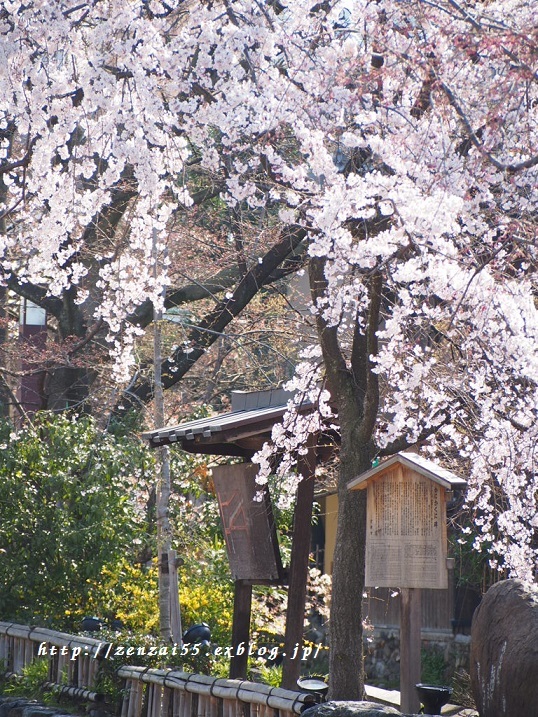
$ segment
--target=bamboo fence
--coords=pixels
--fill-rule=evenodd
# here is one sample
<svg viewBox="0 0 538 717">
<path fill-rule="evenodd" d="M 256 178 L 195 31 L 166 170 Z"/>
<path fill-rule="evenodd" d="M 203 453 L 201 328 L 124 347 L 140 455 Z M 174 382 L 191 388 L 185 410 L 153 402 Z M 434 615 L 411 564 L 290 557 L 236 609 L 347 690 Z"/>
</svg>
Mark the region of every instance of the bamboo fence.
<svg viewBox="0 0 538 717">
<path fill-rule="evenodd" d="M 310 695 L 242 680 L 218 678 L 204 675 L 191 674 L 172 669 L 158 669 L 136 666 L 119 667 L 118 675 L 125 680 L 125 686 L 121 717 L 293 717 L 312 701 Z M 20 674 L 25 667 L 37 659 L 46 658 L 49 663 L 48 680 L 44 686 L 69 697 L 95 702 L 102 702 L 106 696 L 95 691 L 96 679 L 100 661 L 105 658 L 109 645 L 94 638 L 66 634 L 42 628 L 34 628 L 0 621 L 0 663 L 5 674 Z"/>
<path fill-rule="evenodd" d="M 106 654 L 107 644 L 94 638 L 71 635 L 43 628 L 24 626 L 6 622 L 0 622 L 0 663 L 5 674 L 21 674 L 22 670 L 36 659 L 43 658 L 48 659 L 48 687 L 55 686 L 59 688 L 71 688 L 70 696 L 92 701 L 101 701 L 103 696 L 94 691 L 100 659 Z"/>
<path fill-rule="evenodd" d="M 119 676 L 126 680 L 126 688 L 121 717 L 218 717 L 291 717 L 300 713 L 306 701 L 308 705 L 309 696 L 301 693 L 251 682 L 234 679 L 215 678 L 210 676 L 185 673 L 177 670 L 167 670 L 130 666 L 123 666 L 118 671 Z"/>
</svg>

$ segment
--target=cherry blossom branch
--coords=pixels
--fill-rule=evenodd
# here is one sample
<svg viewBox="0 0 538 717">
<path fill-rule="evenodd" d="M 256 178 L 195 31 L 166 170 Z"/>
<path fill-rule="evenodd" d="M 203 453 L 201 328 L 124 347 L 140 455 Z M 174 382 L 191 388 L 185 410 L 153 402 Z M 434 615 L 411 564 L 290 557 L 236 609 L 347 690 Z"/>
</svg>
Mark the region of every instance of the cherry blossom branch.
<svg viewBox="0 0 538 717">
<path fill-rule="evenodd" d="M 533 69 L 529 64 L 524 62 L 514 53 L 505 46 L 503 46 L 502 49 L 505 54 L 516 64 L 517 69 L 524 69 L 533 79 L 538 80 L 538 72 Z"/>
<path fill-rule="evenodd" d="M 449 425 L 453 420 L 453 416 L 450 412 L 435 413 L 434 419 L 441 419 L 438 424 L 424 428 L 414 440 L 410 441 L 404 436 L 396 439 L 377 451 L 375 455 L 381 458 L 388 457 L 400 452 L 405 451 L 413 447 L 422 443 L 435 434 L 444 426 Z"/>
<path fill-rule="evenodd" d="M 504 248 L 501 244 L 495 251 L 495 252 L 486 259 L 477 267 L 469 278 L 462 293 L 461 294 L 456 305 L 451 314 L 449 322 L 446 331 L 446 335 L 453 324 L 457 314 L 467 295 L 474 280 L 501 252 Z"/>
<path fill-rule="evenodd" d="M 0 165 L 0 174 L 4 174 L 9 172 L 20 167 L 27 167 L 30 161 L 31 155 L 29 151 L 24 157 L 19 160 L 14 161 L 9 163 Z"/>
<path fill-rule="evenodd" d="M 463 19 L 472 25 L 474 29 L 481 29 L 481 26 L 479 22 L 467 12 L 467 10 L 454 0 L 448 0 L 448 4 L 456 10 L 460 15 Z"/>
<path fill-rule="evenodd" d="M 68 17 L 72 14 L 84 8 L 88 8 L 88 4 L 87 2 L 83 2 L 79 4 L 64 11 L 63 12 L 64 17 Z"/>
</svg>

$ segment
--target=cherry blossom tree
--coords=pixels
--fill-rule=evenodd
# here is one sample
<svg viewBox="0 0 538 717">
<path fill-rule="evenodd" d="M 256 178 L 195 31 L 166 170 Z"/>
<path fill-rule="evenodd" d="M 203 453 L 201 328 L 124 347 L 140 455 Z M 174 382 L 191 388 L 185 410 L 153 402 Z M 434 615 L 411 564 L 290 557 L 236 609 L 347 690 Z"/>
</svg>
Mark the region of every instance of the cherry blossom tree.
<svg viewBox="0 0 538 717">
<path fill-rule="evenodd" d="M 537 392 L 536 233 L 538 154 L 537 112 L 538 46 L 532 7 L 522 0 L 493 0 L 489 2 L 348 0 L 282 3 L 256 0 L 53 3 L 3 2 L 0 109 L 3 155 L 1 262 L 4 284 L 48 308 L 82 342 L 103 331 L 119 380 L 132 378 L 134 340 L 149 321 L 145 306 L 160 306 L 174 296 L 169 265 L 155 276 L 151 261 L 153 237 L 162 251 L 181 234 L 180 216 L 210 194 L 232 213 L 247 210 L 273 229 L 272 240 L 261 248 L 256 234 L 244 247 L 236 225 L 230 230 L 244 256 L 223 297 L 162 365 L 165 388 L 184 376 L 204 352 L 291 254 L 306 246 L 318 342 L 306 351 L 291 385 L 320 408 L 306 418 L 293 410 L 259 457 L 261 481 L 270 469 L 270 451 L 282 452 L 281 471 L 290 472 L 309 434 L 337 424 L 340 438 L 339 521 L 333 577 L 330 692 L 333 698 L 362 696 L 360 600 L 364 585 L 365 498 L 347 492 L 346 484 L 378 458 L 419 443 L 432 455 L 464 461 L 469 471 L 468 501 L 479 533 L 475 541 L 511 574 L 533 580 L 536 567 L 536 491 L 535 464 Z M 148 401 L 152 391 L 148 380 L 135 378 L 123 403 Z"/>
<path fill-rule="evenodd" d="M 2 154 L 0 191 L 3 283 L 12 291 L 46 309 L 57 338 L 56 351 L 48 354 L 48 409 L 83 406 L 99 366 L 108 354 L 115 378 L 130 388 L 116 408 L 120 414 L 153 398 L 152 382 L 136 372 L 132 345 L 152 321 L 154 301 L 168 309 L 205 301 L 193 327 L 186 321 L 171 362 L 162 367 L 165 388 L 175 385 L 264 285 L 284 277 L 304 251 L 304 230 L 295 226 L 276 228 L 261 210 L 223 201 L 218 195 L 226 191 L 226 163 L 217 169 L 203 157 L 206 150 L 186 131 L 187 108 L 202 110 L 212 97 L 187 75 L 196 55 L 196 27 L 187 26 L 188 6 L 151 8 L 149 3 L 72 5 L 56 1 L 24 7 L 15 2 L 2 4 L 3 59 L 1 125 Z M 158 254 L 169 253 L 157 278 L 152 274 L 151 233 L 157 232 Z M 181 51 L 182 37 L 192 37 Z"/>
<path fill-rule="evenodd" d="M 319 73 L 341 72 L 342 81 L 319 94 L 326 101 L 310 131 L 298 135 L 312 171 L 305 213 L 310 225 L 310 274 L 320 345 L 311 351 L 293 385 L 312 399 L 320 396 L 326 409 L 319 416 L 303 418 L 290 412 L 289 427 L 275 431 L 274 442 L 285 454 L 284 469 L 292 465 L 306 433 L 319 430 L 330 413 L 327 396 L 319 393 L 318 381 L 322 370 L 337 414 L 341 440 L 338 529 L 334 566 L 331 623 L 331 695 L 360 696 L 360 658 L 353 660 L 360 637 L 360 616 L 351 597 L 363 591 L 365 498 L 347 493 L 347 481 L 371 466 L 371 460 L 428 440 L 428 451 L 465 458 L 470 475 L 469 502 L 475 507 L 476 547 L 486 546 L 510 574 L 533 580 L 536 567 L 536 486 L 534 454 L 536 442 L 535 168 L 538 161 L 535 125 L 535 39 L 525 5 L 505 2 L 477 9 L 452 3 L 401 3 L 355 5 L 347 15 L 340 5 L 323 29 L 324 38 L 332 32 L 336 44 L 321 43 L 325 52 L 339 53 L 331 63 L 318 47 Z M 323 126 L 333 102 L 337 105 L 330 130 Z M 267 451 L 258 458 L 266 469 Z"/>
</svg>

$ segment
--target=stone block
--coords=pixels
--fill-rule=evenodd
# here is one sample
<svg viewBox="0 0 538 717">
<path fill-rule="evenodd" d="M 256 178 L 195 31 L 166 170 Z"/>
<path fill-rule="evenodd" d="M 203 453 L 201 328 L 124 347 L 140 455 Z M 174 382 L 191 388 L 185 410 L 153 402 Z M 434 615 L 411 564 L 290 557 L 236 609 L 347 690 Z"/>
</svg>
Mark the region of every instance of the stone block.
<svg viewBox="0 0 538 717">
<path fill-rule="evenodd" d="M 303 713 L 303 717 L 380 717 L 394 715 L 402 715 L 399 711 L 394 708 L 376 703 L 365 701 L 330 701 L 310 708 Z"/>
<path fill-rule="evenodd" d="M 518 580 L 506 580 L 496 584 L 487 591 L 474 615 L 471 631 L 471 660 L 470 671 L 472 690 L 480 717 L 525 717 L 538 714 L 538 586 Z"/>
</svg>

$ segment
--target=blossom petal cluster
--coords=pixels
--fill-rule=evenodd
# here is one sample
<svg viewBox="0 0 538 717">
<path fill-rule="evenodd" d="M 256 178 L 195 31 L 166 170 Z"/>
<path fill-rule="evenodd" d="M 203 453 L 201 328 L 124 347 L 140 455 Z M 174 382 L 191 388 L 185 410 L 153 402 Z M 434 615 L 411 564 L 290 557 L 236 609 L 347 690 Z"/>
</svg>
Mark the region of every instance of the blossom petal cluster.
<svg viewBox="0 0 538 717">
<path fill-rule="evenodd" d="M 82 3 L 8 0 L 0 12 L 0 262 L 4 284 L 33 282 L 56 298 L 71 290 L 105 323 L 119 378 L 126 378 L 132 367 L 133 328 L 126 330 L 130 313 L 146 298 L 159 307 L 168 280 L 166 262 L 154 268 L 155 249 L 165 245 L 174 214 L 193 203 L 188 167 L 194 151 L 201 166 L 222 178 L 221 201 L 231 208 L 240 205 L 307 229 L 309 257 L 323 260 L 326 287 L 311 309 L 336 331 L 349 363 L 352 359 L 354 333 L 366 330 L 371 276 L 383 277 L 382 304 L 377 353 L 368 358 L 382 388 L 374 439 L 381 452 L 401 438 L 413 443 L 428 435 L 431 448 L 466 463 L 479 543 L 491 549 L 514 576 L 533 577 L 536 565 L 537 490 L 535 457 L 537 414 L 536 218 L 538 210 L 538 37 L 532 4 L 521 0 L 493 0 L 487 3 L 409 0 L 340 0 L 320 4 L 299 0 L 286 4 L 246 0 L 204 2 L 119 0 Z M 278 428 L 273 440 L 285 456 L 283 471 L 291 472 L 308 435 L 335 421 L 321 382 L 320 356 L 314 350 L 300 367 L 293 386 L 322 409 L 308 416 L 291 405 L 289 422 Z M 268 472 L 268 452 L 259 457 Z"/>
</svg>

